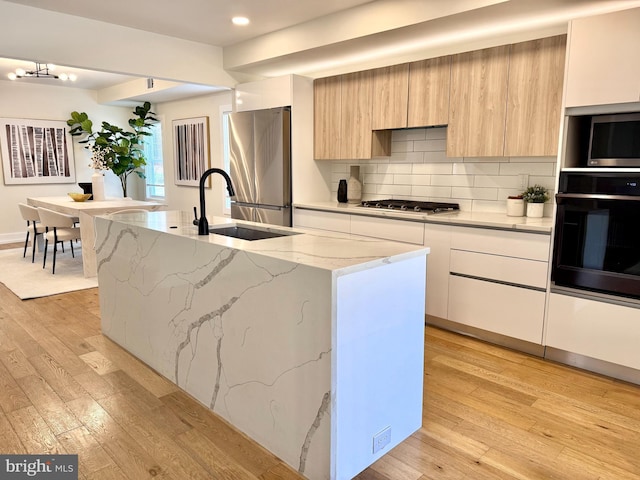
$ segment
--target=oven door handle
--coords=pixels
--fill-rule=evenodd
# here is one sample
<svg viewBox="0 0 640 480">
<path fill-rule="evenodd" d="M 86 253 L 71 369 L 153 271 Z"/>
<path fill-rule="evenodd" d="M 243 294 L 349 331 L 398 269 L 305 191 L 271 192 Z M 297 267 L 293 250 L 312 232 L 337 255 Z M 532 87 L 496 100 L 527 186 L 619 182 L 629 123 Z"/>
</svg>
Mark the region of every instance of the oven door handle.
<svg viewBox="0 0 640 480">
<path fill-rule="evenodd" d="M 566 193 L 557 193 L 556 196 L 557 203 L 560 204 L 565 200 L 575 199 L 584 200 L 608 200 L 629 201 L 640 202 L 640 196 L 626 195 L 618 195 L 596 194 L 588 194 Z"/>
</svg>

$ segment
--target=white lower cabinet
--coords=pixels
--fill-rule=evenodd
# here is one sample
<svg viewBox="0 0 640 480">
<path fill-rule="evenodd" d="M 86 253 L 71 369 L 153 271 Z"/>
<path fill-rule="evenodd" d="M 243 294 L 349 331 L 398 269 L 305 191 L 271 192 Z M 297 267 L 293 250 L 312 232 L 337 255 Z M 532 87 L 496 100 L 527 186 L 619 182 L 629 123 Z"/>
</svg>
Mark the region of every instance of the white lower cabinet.
<svg viewBox="0 0 640 480">
<path fill-rule="evenodd" d="M 550 293 L 546 333 L 546 345 L 557 349 L 640 370 L 640 309 L 560 294 Z"/>
<path fill-rule="evenodd" d="M 294 226 L 346 233 L 427 246 L 431 249 L 427 261 L 427 286 L 425 304 L 425 314 L 463 325 L 536 344 L 542 346 L 549 259 L 550 235 L 515 231 L 407 221 L 403 220 L 296 208 L 294 212 Z"/>
<path fill-rule="evenodd" d="M 352 215 L 351 218 L 351 234 L 360 235 L 401 242 L 423 245 L 424 239 L 424 224 L 420 222 L 414 222 L 391 219 Z"/>
<path fill-rule="evenodd" d="M 294 208 L 294 219 L 293 223 L 295 227 L 311 228 L 315 229 L 339 232 L 342 233 L 350 233 L 350 222 L 351 216 L 347 214 L 335 213 L 313 210 Z"/>
<path fill-rule="evenodd" d="M 537 344 L 542 344 L 542 339 L 545 299 L 545 292 L 466 277 L 451 275 L 449 279 L 449 294 L 448 319 L 451 321 Z"/>
<path fill-rule="evenodd" d="M 424 245 L 430 248 L 427 264 L 426 314 L 446 319 L 448 318 L 449 273 L 451 236 L 452 226 L 427 223 L 424 226 Z"/>
<path fill-rule="evenodd" d="M 452 230 L 449 273 L 448 320 L 461 324 L 540 345 L 543 343 L 543 335 L 550 242 L 550 235 L 477 228 L 456 227 Z"/>
</svg>

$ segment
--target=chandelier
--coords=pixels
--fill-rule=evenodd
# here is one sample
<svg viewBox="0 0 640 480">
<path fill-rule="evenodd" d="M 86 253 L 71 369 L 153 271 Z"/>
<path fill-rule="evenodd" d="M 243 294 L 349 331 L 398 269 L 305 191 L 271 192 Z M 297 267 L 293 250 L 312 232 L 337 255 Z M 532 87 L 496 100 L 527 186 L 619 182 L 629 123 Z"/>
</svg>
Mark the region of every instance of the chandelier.
<svg viewBox="0 0 640 480">
<path fill-rule="evenodd" d="M 15 72 L 11 72 L 7 75 L 10 80 L 15 80 L 19 78 L 29 78 L 27 77 L 44 78 L 59 79 L 63 81 L 71 80 L 72 82 L 77 80 L 77 76 L 73 73 L 69 74 L 63 72 L 56 74 L 52 73 L 55 69 L 55 65 L 51 64 L 39 63 L 35 62 L 35 69 L 28 71 L 22 68 L 17 68 Z"/>
</svg>

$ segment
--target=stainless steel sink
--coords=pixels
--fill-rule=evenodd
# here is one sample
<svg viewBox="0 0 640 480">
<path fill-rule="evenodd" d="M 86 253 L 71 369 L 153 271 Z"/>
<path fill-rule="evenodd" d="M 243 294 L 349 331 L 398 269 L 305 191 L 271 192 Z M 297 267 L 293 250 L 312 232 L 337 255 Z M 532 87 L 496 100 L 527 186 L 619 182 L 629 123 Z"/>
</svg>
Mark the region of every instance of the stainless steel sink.
<svg viewBox="0 0 640 480">
<path fill-rule="evenodd" d="M 297 234 L 297 232 L 270 231 L 241 226 L 227 226 L 223 227 L 213 227 L 209 229 L 209 233 L 220 235 L 251 241 L 264 239 L 275 238 Z"/>
</svg>

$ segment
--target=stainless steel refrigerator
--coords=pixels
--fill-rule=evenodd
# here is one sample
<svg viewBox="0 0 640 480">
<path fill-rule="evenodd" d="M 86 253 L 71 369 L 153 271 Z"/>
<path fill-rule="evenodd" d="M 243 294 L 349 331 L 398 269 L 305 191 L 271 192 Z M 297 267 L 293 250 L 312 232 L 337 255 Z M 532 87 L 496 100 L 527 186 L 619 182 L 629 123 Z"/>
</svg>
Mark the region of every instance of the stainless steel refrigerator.
<svg viewBox="0 0 640 480">
<path fill-rule="evenodd" d="M 290 136 L 291 124 L 289 106 L 272 109 L 232 113 L 229 118 L 230 174 L 236 195 L 235 201 L 231 203 L 231 214 L 233 218 L 278 225 L 291 226 L 292 222 L 291 201 L 291 155 Z"/>
</svg>

